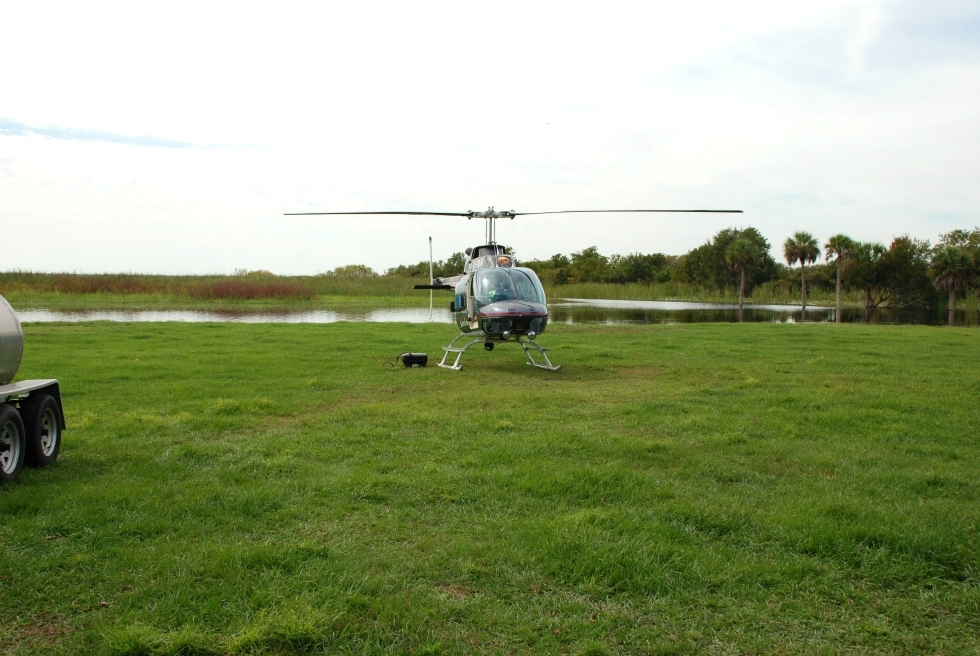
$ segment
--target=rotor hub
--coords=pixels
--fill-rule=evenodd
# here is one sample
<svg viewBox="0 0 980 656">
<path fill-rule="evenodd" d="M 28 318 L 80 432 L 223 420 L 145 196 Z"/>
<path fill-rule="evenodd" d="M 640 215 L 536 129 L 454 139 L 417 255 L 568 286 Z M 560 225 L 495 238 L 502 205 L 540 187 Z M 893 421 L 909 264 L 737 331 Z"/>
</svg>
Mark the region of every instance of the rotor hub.
<svg viewBox="0 0 980 656">
<path fill-rule="evenodd" d="M 512 210 L 496 211 L 492 205 L 487 210 L 482 212 L 468 211 L 465 216 L 469 219 L 476 218 L 482 218 L 486 220 L 486 239 L 488 244 L 496 244 L 495 220 L 499 218 L 508 218 L 513 219 L 519 214 Z"/>
</svg>

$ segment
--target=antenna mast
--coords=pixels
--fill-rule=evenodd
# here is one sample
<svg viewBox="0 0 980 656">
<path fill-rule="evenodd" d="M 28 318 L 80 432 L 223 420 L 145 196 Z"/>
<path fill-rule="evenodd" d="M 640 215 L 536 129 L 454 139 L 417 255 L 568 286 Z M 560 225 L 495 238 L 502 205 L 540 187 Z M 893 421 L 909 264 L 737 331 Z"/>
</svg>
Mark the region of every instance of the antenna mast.
<svg viewBox="0 0 980 656">
<path fill-rule="evenodd" d="M 429 243 L 430 257 L 429 261 L 430 279 L 430 285 L 434 285 L 433 264 L 433 259 L 432 238 L 430 235 L 429 239 Z M 433 291 L 430 287 L 430 319 L 432 318 L 433 310 Z"/>
</svg>

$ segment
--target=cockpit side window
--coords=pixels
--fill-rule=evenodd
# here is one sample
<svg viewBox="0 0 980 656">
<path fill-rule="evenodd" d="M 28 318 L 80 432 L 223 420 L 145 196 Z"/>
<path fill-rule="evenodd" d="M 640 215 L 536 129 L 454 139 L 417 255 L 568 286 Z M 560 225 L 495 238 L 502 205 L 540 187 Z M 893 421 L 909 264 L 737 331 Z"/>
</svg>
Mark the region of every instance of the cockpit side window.
<svg viewBox="0 0 980 656">
<path fill-rule="evenodd" d="M 536 276 L 531 275 L 523 270 L 519 269 L 513 269 L 512 273 L 520 298 L 527 301 L 544 304 L 546 303 L 544 291 Z"/>
<path fill-rule="evenodd" d="M 453 306 L 456 311 L 461 311 L 466 309 L 467 285 L 468 280 L 467 277 L 463 277 L 457 284 L 454 292 L 455 296 Z"/>
</svg>

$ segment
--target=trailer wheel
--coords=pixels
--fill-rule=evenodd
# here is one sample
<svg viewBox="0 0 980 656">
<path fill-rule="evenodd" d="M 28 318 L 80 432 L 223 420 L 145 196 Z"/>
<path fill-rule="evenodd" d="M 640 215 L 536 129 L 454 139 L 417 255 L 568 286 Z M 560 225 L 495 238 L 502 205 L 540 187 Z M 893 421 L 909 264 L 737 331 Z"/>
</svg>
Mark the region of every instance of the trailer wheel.
<svg viewBox="0 0 980 656">
<path fill-rule="evenodd" d="M 11 480 L 15 479 L 20 473 L 24 465 L 25 453 L 25 433 L 24 426 L 19 413 L 14 407 L 8 404 L 0 404 L 0 482 Z"/>
<path fill-rule="evenodd" d="M 42 467 L 53 463 L 57 458 L 60 450 L 61 440 L 61 433 L 59 419 L 60 415 L 58 403 L 51 395 L 43 395 L 27 408 L 22 408 L 26 439 L 26 449 L 25 464 L 34 467 Z"/>
</svg>

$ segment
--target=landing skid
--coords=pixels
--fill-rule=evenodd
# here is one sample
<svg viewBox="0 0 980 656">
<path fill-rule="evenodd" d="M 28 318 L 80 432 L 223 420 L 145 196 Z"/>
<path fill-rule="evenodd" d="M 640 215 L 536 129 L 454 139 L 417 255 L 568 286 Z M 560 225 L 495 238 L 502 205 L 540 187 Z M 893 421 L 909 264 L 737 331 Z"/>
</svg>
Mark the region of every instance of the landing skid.
<svg viewBox="0 0 980 656">
<path fill-rule="evenodd" d="M 497 340 L 491 340 L 487 338 L 472 339 L 464 345 L 458 347 L 457 342 L 469 336 L 465 333 L 460 333 L 444 350 L 444 356 L 437 366 L 456 370 L 463 368 L 460 362 L 463 355 L 469 348 L 478 344 L 495 344 Z M 534 342 L 518 336 L 516 340 L 523 350 L 527 359 L 527 364 L 550 371 L 560 371 L 563 365 L 552 365 L 546 353 L 547 349 L 541 347 Z M 530 351 L 535 349 L 544 361 L 543 363 L 536 361 Z M 450 354 L 455 354 L 455 358 L 452 364 L 446 364 Z"/>
</svg>

